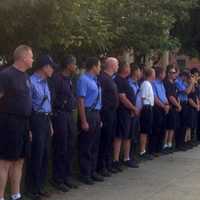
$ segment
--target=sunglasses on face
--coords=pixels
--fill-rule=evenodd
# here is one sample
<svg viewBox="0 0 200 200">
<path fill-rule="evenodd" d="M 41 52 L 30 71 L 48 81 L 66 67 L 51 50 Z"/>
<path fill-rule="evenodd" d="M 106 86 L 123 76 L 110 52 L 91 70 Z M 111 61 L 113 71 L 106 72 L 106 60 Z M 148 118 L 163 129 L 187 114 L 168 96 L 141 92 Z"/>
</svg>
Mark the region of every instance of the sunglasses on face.
<svg viewBox="0 0 200 200">
<path fill-rule="evenodd" d="M 175 73 L 177 72 L 173 71 L 168 72 L 171 74 L 177 74 Z"/>
</svg>

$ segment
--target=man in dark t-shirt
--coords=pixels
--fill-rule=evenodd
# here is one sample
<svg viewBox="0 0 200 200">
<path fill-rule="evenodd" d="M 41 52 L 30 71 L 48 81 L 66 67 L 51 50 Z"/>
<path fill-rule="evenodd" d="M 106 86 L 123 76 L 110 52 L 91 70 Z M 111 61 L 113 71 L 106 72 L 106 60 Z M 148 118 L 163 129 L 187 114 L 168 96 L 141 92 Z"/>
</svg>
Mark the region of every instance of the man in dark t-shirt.
<svg viewBox="0 0 200 200">
<path fill-rule="evenodd" d="M 98 170 L 101 175 L 105 177 L 107 177 L 111 176 L 111 172 L 116 173 L 114 172 L 118 172 L 116 170 L 112 168 L 112 156 L 113 150 L 112 146 L 113 140 L 113 135 L 115 134 L 116 128 L 116 111 L 119 103 L 117 87 L 115 82 L 112 77 L 114 73 L 116 73 L 118 69 L 118 60 L 115 58 L 110 57 L 111 58 L 106 58 L 104 71 L 100 74 L 99 79 L 100 85 L 101 83 L 102 93 L 102 102 L 101 119 L 103 124 L 101 132 L 101 138 L 99 154 L 98 165 Z"/>
<path fill-rule="evenodd" d="M 182 111 L 181 110 L 181 107 L 180 102 L 177 96 L 177 90 L 174 82 L 176 78 L 176 72 L 175 68 L 171 65 L 170 64 L 167 68 L 167 77 L 164 83 L 165 88 L 167 97 L 170 105 L 170 109 L 167 115 L 166 116 L 166 132 L 164 140 L 164 144 L 170 149 L 172 149 L 172 145 L 175 132 L 179 125 L 179 116 L 178 112 Z"/>
<path fill-rule="evenodd" d="M 12 194 L 11 199 L 15 200 L 17 199 L 21 199 L 20 189 L 20 185 L 23 165 L 23 161 L 25 156 L 26 143 L 28 138 L 29 126 L 28 122 L 32 107 L 30 83 L 28 77 L 26 73 L 27 70 L 32 67 L 33 58 L 33 54 L 31 48 L 24 45 L 22 45 L 15 49 L 14 56 L 14 64 L 10 67 L 4 70 L 0 74 L 0 199 L 4 199 L 5 186 L 7 183 L 9 173 L 13 176 L 9 176 L 11 184 L 11 190 Z"/>
<path fill-rule="evenodd" d="M 117 112 L 117 128 L 116 133 L 114 137 L 114 159 L 113 166 L 119 171 L 123 170 L 121 169 L 119 160 L 122 142 L 123 142 L 124 150 L 124 165 L 125 165 L 132 168 L 137 168 L 138 166 L 134 161 L 130 159 L 130 155 L 131 143 L 133 136 L 134 133 L 131 130 L 131 118 L 138 115 L 138 110 L 135 105 L 135 95 L 132 89 L 129 84 L 128 79 L 129 74 L 130 76 L 130 65 L 125 62 L 121 62 L 119 68 L 117 76 L 115 77 L 115 81 L 117 85 L 118 89 L 119 99 L 119 106 Z"/>
<path fill-rule="evenodd" d="M 61 71 L 57 73 L 55 73 L 50 82 L 52 95 L 53 111 L 53 115 L 52 119 L 54 131 L 53 140 L 52 139 L 53 147 L 52 145 L 53 153 L 53 181 L 54 185 L 57 189 L 65 192 L 67 188 L 78 188 L 72 178 L 72 167 L 74 156 L 75 138 L 75 134 L 77 133 L 75 120 L 74 119 L 74 111 L 76 107 L 76 99 L 73 91 L 72 84 L 72 77 L 76 71 L 76 58 L 73 56 L 67 56 L 62 64 Z"/>
</svg>

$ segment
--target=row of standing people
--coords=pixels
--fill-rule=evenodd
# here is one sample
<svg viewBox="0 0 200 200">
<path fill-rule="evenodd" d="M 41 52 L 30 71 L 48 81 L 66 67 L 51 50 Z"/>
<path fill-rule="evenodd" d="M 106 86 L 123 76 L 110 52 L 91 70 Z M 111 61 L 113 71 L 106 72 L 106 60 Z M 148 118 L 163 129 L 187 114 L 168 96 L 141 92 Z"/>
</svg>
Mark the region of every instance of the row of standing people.
<svg viewBox="0 0 200 200">
<path fill-rule="evenodd" d="M 125 62 L 119 62 L 116 58 L 108 57 L 102 65 L 98 58 L 88 58 L 85 66 L 86 70 L 78 79 L 76 86 L 76 96 L 73 90 L 72 77 L 76 71 L 76 58 L 68 55 L 59 69 L 50 56 L 41 56 L 37 63 L 33 73 L 29 78 L 26 71 L 32 67 L 33 59 L 32 48 L 21 44 L 14 52 L 14 64 L 0 73 L 0 196 L 0 200 L 4 200 L 4 193 L 8 179 L 10 179 L 12 200 L 21 199 L 20 186 L 24 159 L 28 152 L 25 178 L 28 192 L 33 199 L 39 199 L 50 196 L 44 190 L 44 185 L 48 170 L 48 141 L 52 135 L 52 184 L 59 190 L 66 192 L 71 188 L 78 188 L 73 179 L 72 166 L 75 155 L 76 132 L 79 131 L 78 147 L 80 170 L 80 181 L 91 186 L 96 181 L 104 181 L 104 177 L 108 177 L 123 170 L 122 165 L 133 168 L 139 168 L 136 158 L 137 152 L 135 148 L 139 142 L 139 155 L 140 160 L 153 159 L 152 155 L 156 155 L 161 152 L 172 152 L 174 137 L 179 149 L 186 150 L 191 143 L 191 135 L 197 128 L 197 122 L 199 107 L 198 88 L 194 77 L 187 73 L 182 73 L 177 79 L 177 70 L 172 66 L 168 66 L 165 79 L 165 70 L 161 68 L 149 68 L 144 70 L 142 77 L 140 68 L 132 66 Z M 78 124 L 74 118 L 76 107 L 78 111 Z"/>
</svg>

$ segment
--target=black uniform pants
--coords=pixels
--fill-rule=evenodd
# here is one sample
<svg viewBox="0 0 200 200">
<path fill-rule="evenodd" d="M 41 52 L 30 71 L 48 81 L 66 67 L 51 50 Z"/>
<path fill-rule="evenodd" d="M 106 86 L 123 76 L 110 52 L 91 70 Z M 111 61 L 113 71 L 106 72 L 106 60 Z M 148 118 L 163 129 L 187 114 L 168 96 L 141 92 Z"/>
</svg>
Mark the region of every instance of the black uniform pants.
<svg viewBox="0 0 200 200">
<path fill-rule="evenodd" d="M 48 163 L 48 143 L 50 132 L 50 128 L 49 117 L 44 114 L 36 114 L 36 113 L 32 115 L 31 119 L 31 123 L 32 139 L 30 157 L 28 161 L 27 172 L 28 170 L 28 183 L 30 192 L 35 193 L 36 193 L 40 192 L 43 188 L 47 175 Z"/>
<path fill-rule="evenodd" d="M 197 136 L 197 141 L 200 141 L 200 111 L 198 112 L 198 116 L 197 129 L 197 134 L 196 132 Z"/>
<path fill-rule="evenodd" d="M 182 109 L 180 113 L 180 125 L 177 131 L 176 137 L 176 141 L 177 147 L 182 147 L 180 146 L 184 145 L 185 138 L 186 132 L 186 130 L 189 126 L 189 120 L 191 120 L 190 118 L 188 106 L 188 103 L 184 102 L 181 103 Z"/>
<path fill-rule="evenodd" d="M 155 106 L 153 110 L 153 132 L 150 136 L 150 140 L 149 149 L 150 153 L 159 153 L 162 149 L 163 141 L 165 133 L 165 126 L 166 116 L 164 110 L 156 106 Z"/>
<path fill-rule="evenodd" d="M 82 177 L 90 177 L 96 172 L 97 168 L 97 164 L 99 148 L 100 138 L 100 131 L 101 133 L 100 127 L 100 123 L 101 123 L 100 119 L 100 115 L 99 111 L 88 111 L 87 109 L 86 114 L 87 121 L 89 125 L 89 130 L 87 131 L 80 130 L 79 141 L 79 150 L 80 168 L 80 172 Z"/>
<path fill-rule="evenodd" d="M 98 166 L 98 170 L 109 169 L 111 169 L 112 165 L 113 146 L 113 138 L 115 134 L 116 128 L 116 112 L 115 110 L 111 110 L 107 109 L 101 111 L 101 118 L 103 125 L 101 131 L 101 135 L 99 153 Z"/>
<path fill-rule="evenodd" d="M 74 152 L 75 137 L 76 131 L 76 126 L 73 115 L 73 112 L 63 112 L 59 111 L 54 113 L 52 120 L 54 131 L 53 139 L 52 143 L 53 155 L 53 177 L 54 181 L 61 183 L 62 183 L 68 179 L 71 175 L 72 165 L 73 164 Z"/>
</svg>

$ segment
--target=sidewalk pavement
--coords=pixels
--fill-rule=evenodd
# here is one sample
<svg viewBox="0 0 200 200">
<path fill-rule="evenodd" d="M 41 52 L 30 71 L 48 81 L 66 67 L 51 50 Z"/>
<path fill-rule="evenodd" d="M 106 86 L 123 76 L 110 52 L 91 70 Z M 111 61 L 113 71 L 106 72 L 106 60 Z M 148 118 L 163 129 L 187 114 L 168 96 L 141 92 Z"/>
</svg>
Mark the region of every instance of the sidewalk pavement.
<svg viewBox="0 0 200 200">
<path fill-rule="evenodd" d="M 164 156 L 157 158 L 153 161 L 148 161 L 141 164 L 139 169 L 127 169 L 122 173 L 115 175 L 112 177 L 107 179 L 105 182 L 96 184 L 93 186 L 89 186 L 81 185 L 78 190 L 72 190 L 66 194 L 62 193 L 53 194 L 50 200 L 119 200 L 200 200 L 200 146 L 187 152 L 178 152 L 171 155 Z"/>
</svg>

